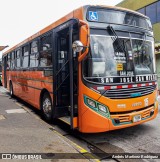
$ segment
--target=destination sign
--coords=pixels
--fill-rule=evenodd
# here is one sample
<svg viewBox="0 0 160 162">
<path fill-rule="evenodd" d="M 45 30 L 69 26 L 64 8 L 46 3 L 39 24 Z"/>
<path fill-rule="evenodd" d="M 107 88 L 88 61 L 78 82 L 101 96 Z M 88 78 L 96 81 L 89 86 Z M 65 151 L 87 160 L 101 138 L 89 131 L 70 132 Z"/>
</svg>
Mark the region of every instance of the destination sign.
<svg viewBox="0 0 160 162">
<path fill-rule="evenodd" d="M 139 27 L 147 29 L 151 29 L 151 25 L 150 20 L 145 17 L 139 15 L 134 13 L 117 10 L 114 10 L 110 8 L 107 9 L 107 8 L 104 9 L 96 7 L 92 7 L 88 9 L 87 16 L 87 20 L 91 22 L 109 23 L 118 24 L 122 24 L 132 26 Z"/>
<path fill-rule="evenodd" d="M 156 81 L 157 79 L 157 75 L 155 74 L 151 75 L 144 75 L 130 76 L 126 77 L 128 76 L 111 77 L 107 77 L 95 78 L 88 78 L 86 79 L 93 82 L 104 83 L 130 83 L 141 82 Z"/>
</svg>

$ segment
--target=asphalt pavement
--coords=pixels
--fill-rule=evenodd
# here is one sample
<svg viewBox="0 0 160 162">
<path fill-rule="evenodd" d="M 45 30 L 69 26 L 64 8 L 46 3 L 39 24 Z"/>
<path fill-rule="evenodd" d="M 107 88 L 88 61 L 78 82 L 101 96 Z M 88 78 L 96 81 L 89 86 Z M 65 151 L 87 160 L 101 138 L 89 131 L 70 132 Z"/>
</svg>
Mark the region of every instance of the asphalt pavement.
<svg viewBox="0 0 160 162">
<path fill-rule="evenodd" d="M 38 117 L 36 117 L 27 111 L 22 107 L 18 104 L 16 100 L 9 97 L 6 93 L 5 89 L 2 87 L 0 87 L 0 150 L 2 161 L 15 161 L 19 160 L 20 161 L 30 159 L 29 161 L 44 161 L 40 158 L 46 158 L 45 162 L 48 161 L 73 161 L 77 158 L 73 157 L 78 155 L 78 159 L 75 161 L 87 161 L 84 156 L 80 154 L 77 148 L 73 142 L 62 136 L 57 132 L 48 124 Z M 15 160 L 9 160 L 10 158 Z M 82 150 L 83 148 L 78 147 Z M 59 158 L 54 158 L 57 157 Z"/>
</svg>

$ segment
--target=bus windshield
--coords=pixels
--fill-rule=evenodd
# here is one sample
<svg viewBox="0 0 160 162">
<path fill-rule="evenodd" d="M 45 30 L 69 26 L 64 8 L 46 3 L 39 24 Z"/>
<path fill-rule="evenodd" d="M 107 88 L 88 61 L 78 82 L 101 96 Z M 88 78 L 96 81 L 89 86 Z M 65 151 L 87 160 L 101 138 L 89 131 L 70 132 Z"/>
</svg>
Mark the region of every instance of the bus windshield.
<svg viewBox="0 0 160 162">
<path fill-rule="evenodd" d="M 125 38 L 119 37 L 118 40 L 113 38 L 112 36 L 98 35 L 92 35 L 90 36 L 91 44 L 90 43 L 91 48 L 90 53 L 87 58 L 84 62 L 84 77 L 86 77 L 86 79 L 92 78 L 105 77 L 109 77 L 130 76 L 139 75 L 150 74 L 154 74 L 155 72 L 154 54 L 153 41 L 133 38 Z"/>
</svg>

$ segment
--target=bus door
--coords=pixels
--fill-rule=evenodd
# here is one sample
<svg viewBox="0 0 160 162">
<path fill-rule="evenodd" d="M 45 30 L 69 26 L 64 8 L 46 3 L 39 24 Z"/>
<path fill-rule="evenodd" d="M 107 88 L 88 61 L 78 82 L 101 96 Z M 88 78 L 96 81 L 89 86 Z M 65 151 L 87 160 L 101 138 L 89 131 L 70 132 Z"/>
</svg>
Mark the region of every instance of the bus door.
<svg viewBox="0 0 160 162">
<path fill-rule="evenodd" d="M 4 56 L 3 60 L 4 70 L 3 79 L 4 77 L 4 83 L 3 81 L 4 85 L 3 85 L 6 89 L 7 87 L 7 56 Z"/>
<path fill-rule="evenodd" d="M 54 108 L 55 112 L 54 117 L 59 118 L 64 121 L 70 125 L 72 129 L 76 127 L 77 125 L 77 100 L 78 102 L 77 95 L 77 61 L 76 63 L 77 59 L 78 58 L 73 56 L 72 46 L 72 42 L 76 39 L 77 39 L 78 33 L 78 24 L 77 20 L 71 20 L 63 24 L 54 30 L 54 44 L 55 46 L 54 51 L 55 49 L 53 61 L 54 63 L 54 79 L 53 77 L 54 83 L 54 91 L 53 89 L 54 95 Z"/>
</svg>

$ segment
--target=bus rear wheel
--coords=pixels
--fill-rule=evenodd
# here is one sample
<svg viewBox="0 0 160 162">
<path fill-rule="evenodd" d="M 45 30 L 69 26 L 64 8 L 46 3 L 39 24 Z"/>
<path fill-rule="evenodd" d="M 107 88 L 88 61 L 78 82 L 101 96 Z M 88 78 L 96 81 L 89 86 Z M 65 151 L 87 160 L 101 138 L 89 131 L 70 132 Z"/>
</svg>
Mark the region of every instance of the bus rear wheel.
<svg viewBox="0 0 160 162">
<path fill-rule="evenodd" d="M 14 97 L 13 86 L 11 81 L 10 83 L 10 96 L 13 97 Z"/>
<path fill-rule="evenodd" d="M 46 121 L 51 121 L 53 112 L 52 105 L 51 97 L 50 96 L 48 92 L 45 92 L 42 97 L 41 105 L 41 109 L 42 113 L 43 116 Z"/>
</svg>

